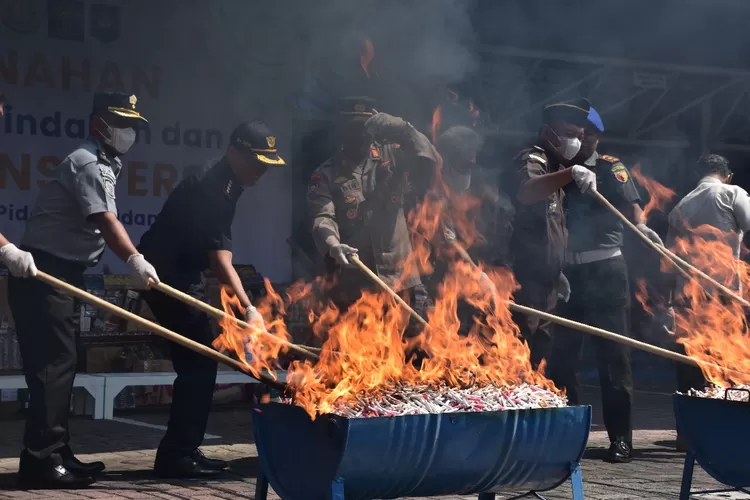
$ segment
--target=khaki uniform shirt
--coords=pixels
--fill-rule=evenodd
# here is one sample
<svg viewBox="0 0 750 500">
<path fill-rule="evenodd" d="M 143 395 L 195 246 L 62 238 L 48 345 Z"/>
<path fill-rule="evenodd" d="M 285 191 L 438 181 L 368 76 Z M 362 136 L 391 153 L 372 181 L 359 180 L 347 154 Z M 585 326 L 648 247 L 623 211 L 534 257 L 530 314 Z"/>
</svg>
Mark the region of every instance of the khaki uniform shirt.
<svg viewBox="0 0 750 500">
<path fill-rule="evenodd" d="M 332 245 L 342 243 L 358 249 L 360 259 L 388 284 L 398 291 L 413 287 L 421 283 L 418 273 L 414 272 L 402 277 L 404 262 L 412 249 L 404 211 L 404 196 L 409 192 L 409 176 L 431 176 L 438 161 L 438 154 L 428 139 L 411 126 L 410 144 L 372 144 L 368 156 L 359 164 L 351 164 L 341 154 L 337 154 L 316 169 L 310 180 L 307 198 L 309 211 L 313 219 L 313 237 L 320 253 L 326 257 Z M 339 276 L 339 287 L 354 296 L 361 290 L 371 287 L 371 281 L 358 269 L 341 269 Z"/>
</svg>

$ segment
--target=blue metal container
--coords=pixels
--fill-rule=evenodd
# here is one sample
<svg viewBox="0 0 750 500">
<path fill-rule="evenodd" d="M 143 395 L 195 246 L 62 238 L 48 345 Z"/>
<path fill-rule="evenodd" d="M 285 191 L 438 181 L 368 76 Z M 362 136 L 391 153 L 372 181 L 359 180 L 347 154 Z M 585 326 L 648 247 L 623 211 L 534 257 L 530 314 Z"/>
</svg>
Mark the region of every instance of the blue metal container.
<svg viewBox="0 0 750 500">
<path fill-rule="evenodd" d="M 674 394 L 673 404 L 677 426 L 681 435 L 685 439 L 689 450 L 686 457 L 680 499 L 687 500 L 690 495 L 693 468 L 696 461 L 708 474 L 718 481 L 735 489 L 750 488 L 750 461 L 747 454 L 750 449 L 750 403 L 717 399 L 701 398 Z"/>
<path fill-rule="evenodd" d="M 555 488 L 573 475 L 574 499 L 583 498 L 580 470 L 580 461 L 586 447 L 591 421 L 591 408 L 587 406 L 560 408 L 349 419 L 332 415 L 322 416 L 313 421 L 300 407 L 273 403 L 256 406 L 252 416 L 262 474 L 283 500 L 306 500 L 329 499 L 364 500 L 508 491 L 536 492 Z M 255 498 L 264 498 L 263 492 Z"/>
</svg>

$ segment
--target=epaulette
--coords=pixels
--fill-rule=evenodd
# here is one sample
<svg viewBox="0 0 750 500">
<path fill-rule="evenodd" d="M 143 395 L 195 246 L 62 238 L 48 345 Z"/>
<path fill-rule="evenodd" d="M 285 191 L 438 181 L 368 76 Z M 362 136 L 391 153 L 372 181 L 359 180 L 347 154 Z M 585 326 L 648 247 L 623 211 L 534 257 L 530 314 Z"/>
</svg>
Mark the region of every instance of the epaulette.
<svg viewBox="0 0 750 500">
<path fill-rule="evenodd" d="M 544 149 L 538 146 L 534 146 L 534 147 L 526 151 L 525 154 L 522 154 L 521 159 L 526 160 L 530 160 L 546 165 L 547 163 L 546 153 L 545 153 Z"/>
<path fill-rule="evenodd" d="M 104 152 L 102 150 L 98 149 L 96 154 L 97 158 L 97 162 L 100 163 L 107 164 L 105 165 L 111 166 L 111 162 Z"/>
<path fill-rule="evenodd" d="M 600 159 L 607 162 L 612 163 L 617 163 L 622 161 L 618 158 L 608 155 L 600 155 Z"/>
</svg>

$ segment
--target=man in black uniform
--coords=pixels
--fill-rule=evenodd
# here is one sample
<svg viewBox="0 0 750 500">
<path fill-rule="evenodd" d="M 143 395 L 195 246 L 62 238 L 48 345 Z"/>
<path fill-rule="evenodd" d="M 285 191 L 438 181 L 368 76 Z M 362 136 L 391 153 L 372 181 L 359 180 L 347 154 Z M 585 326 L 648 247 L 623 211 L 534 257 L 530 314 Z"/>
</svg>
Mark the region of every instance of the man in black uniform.
<svg viewBox="0 0 750 500">
<path fill-rule="evenodd" d="M 137 287 L 146 288 L 150 279 L 159 282 L 155 269 L 137 251 L 117 216 L 115 188 L 122 165 L 120 157 L 127 153 L 136 139 L 135 124 L 146 121 L 136 110 L 137 96 L 119 93 L 96 93 L 90 120 L 91 136 L 56 167 L 53 178 L 42 187 L 21 241 L 21 249 L 29 252 L 41 270 L 79 288 L 84 288 L 84 270 L 98 263 L 107 246 L 128 265 Z M 8 280 L 9 303 L 16 324 L 24 371 L 30 394 L 29 408 L 24 436 L 25 449 L 21 455 L 19 477 L 22 486 L 32 488 L 71 488 L 87 486 L 93 482 L 92 476 L 104 470 L 104 463 L 83 464 L 76 459 L 69 445 L 68 415 L 77 362 L 76 304 L 73 297 L 38 280 L 18 278 L 17 273 Z"/>
<path fill-rule="evenodd" d="M 562 273 L 566 240 L 565 220 L 563 214 L 563 188 L 573 181 L 579 190 L 595 189 L 596 177 L 590 170 L 579 166 L 568 168 L 564 165 L 579 153 L 587 112 L 568 103 L 559 103 L 546 107 L 543 114 L 543 122 L 536 145 L 519 153 L 514 160 L 520 165 L 511 184 L 517 208 L 514 221 L 511 247 L 514 274 L 521 287 L 515 295 L 515 301 L 520 304 L 553 313 L 559 296 L 565 301 L 570 293 L 570 286 Z M 532 366 L 536 368 L 548 355 L 551 344 L 551 323 L 514 312 L 513 319 L 530 348 Z"/>
<path fill-rule="evenodd" d="M 560 314 L 569 319 L 588 324 L 626 336 L 629 330 L 630 296 L 627 267 L 621 249 L 623 242 L 623 225 L 619 219 L 593 197 L 568 188 L 566 192 L 566 214 L 568 233 L 565 274 L 568 278 L 572 293 L 569 301 L 561 307 Z M 629 350 L 621 344 L 594 337 L 598 363 L 605 423 L 611 443 L 607 457 L 609 462 L 622 463 L 631 461 L 632 441 L 631 401 L 633 385 Z M 597 153 L 597 147 L 604 127 L 598 114 L 586 99 L 579 99 L 572 104 L 587 112 L 588 122 L 581 151 L 570 163 L 581 163 L 597 174 L 597 190 L 631 219 L 654 242 L 662 244 L 657 234 L 643 224 L 638 192 L 626 168 L 619 159 Z M 570 404 L 580 404 L 577 379 L 577 366 L 582 353 L 583 335 L 563 328 L 556 333 L 549 365 L 550 376 L 558 387 L 566 389 Z"/>
<path fill-rule="evenodd" d="M 171 193 L 153 224 L 143 236 L 137 248 L 153 262 L 165 281 L 181 291 L 199 296 L 202 286 L 202 272 L 210 268 L 223 286 L 227 287 L 240 301 L 247 322 L 264 329 L 263 318 L 251 303 L 232 264 L 232 225 L 237 203 L 245 186 L 254 186 L 270 166 L 286 165 L 277 153 L 275 136 L 263 123 L 254 122 L 241 125 L 233 131 L 226 154 L 222 158 L 210 162 L 202 171 L 186 177 Z M 199 449 L 204 436 L 213 397 L 217 367 L 217 362 L 174 343 L 171 348 L 172 358 L 177 376 L 175 382 L 168 429 L 158 449 L 154 470 L 157 476 L 168 478 L 210 477 L 219 474 L 228 467 L 225 462 L 206 458 Z M 148 291 L 144 297 L 155 317 L 164 326 L 207 346 L 211 346 L 214 335 L 208 316 L 158 291 Z"/>
</svg>

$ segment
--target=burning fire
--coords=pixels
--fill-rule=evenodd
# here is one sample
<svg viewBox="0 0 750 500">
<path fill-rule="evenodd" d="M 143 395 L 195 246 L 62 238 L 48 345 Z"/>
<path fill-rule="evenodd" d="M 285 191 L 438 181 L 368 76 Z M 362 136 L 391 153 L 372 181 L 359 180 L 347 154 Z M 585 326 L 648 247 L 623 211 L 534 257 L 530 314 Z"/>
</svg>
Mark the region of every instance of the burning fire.
<svg viewBox="0 0 750 500">
<path fill-rule="evenodd" d="M 431 126 L 432 140 L 433 145 L 437 146 L 437 143 L 439 135 L 441 122 L 441 106 L 439 105 L 433 110 L 432 121 Z"/>
<path fill-rule="evenodd" d="M 641 165 L 637 164 L 631 169 L 631 173 L 637 182 L 646 190 L 649 195 L 649 200 L 643 210 L 643 214 L 644 220 L 647 220 L 650 212 L 654 210 L 659 211 L 663 211 L 666 203 L 675 197 L 676 193 L 672 190 L 641 173 L 640 166 Z"/>
<path fill-rule="evenodd" d="M 482 266 L 478 269 L 460 261 L 454 261 L 438 290 L 434 308 L 428 314 L 428 327 L 414 336 L 404 336 L 409 322 L 409 315 L 387 294 L 365 291 L 359 300 L 344 313 L 317 296 L 313 285 L 300 283 L 292 287 L 284 300 L 266 283 L 268 294 L 256 305 L 263 315 L 269 332 L 278 339 L 291 340 L 284 318 L 290 304 L 304 304 L 314 333 L 323 344 L 320 360 L 314 364 L 309 361 L 293 361 L 288 369 L 287 377 L 295 404 L 301 406 L 313 417 L 330 412 L 348 401 L 355 403 L 365 396 L 384 395 L 404 385 L 467 387 L 512 386 L 528 383 L 557 392 L 552 383 L 543 376 L 543 367 L 533 371 L 529 359 L 529 348 L 520 338 L 507 304 L 517 287 L 510 270 Z M 411 230 L 420 234 L 405 265 L 405 274 L 415 269 L 424 274 L 432 271 L 429 262 L 433 248 L 440 247 L 447 216 L 465 244 L 469 244 L 477 238 L 474 221 L 474 208 L 480 203 L 467 197 L 452 197 L 449 204 L 445 197 L 451 195 L 442 185 L 440 193 L 429 196 L 409 216 Z M 255 372 L 278 368 L 276 358 L 284 346 L 257 332 L 238 328 L 232 321 L 221 322 L 222 334 L 214 344 L 217 348 L 235 352 Z M 457 308 L 461 299 L 473 305 L 478 311 L 467 334 L 462 330 Z M 484 291 L 479 285 L 482 269 L 493 280 L 499 292 L 496 298 Z M 223 292 L 222 303 L 227 312 L 236 306 L 236 302 Z M 416 367 L 415 356 L 419 352 L 422 366 Z"/>
<path fill-rule="evenodd" d="M 750 340 L 747 321 L 742 305 L 737 301 L 721 295 L 702 279 L 686 281 L 677 275 L 677 289 L 674 293 L 675 309 L 675 340 L 683 345 L 687 354 L 697 360 L 715 364 L 722 368 L 701 365 L 702 372 L 708 381 L 722 387 L 728 387 L 750 383 Z M 747 264 L 734 254 L 731 241 L 740 237 L 734 233 L 728 234 L 708 225 L 692 228 L 684 228 L 681 234 L 676 237 L 670 249 L 679 256 L 732 290 L 747 290 L 750 285 L 750 274 Z M 651 194 L 652 201 L 657 199 L 654 208 L 675 194 L 654 180 L 644 177 L 634 169 L 641 183 Z M 651 312 L 648 303 L 649 293 L 644 283 L 639 283 L 636 297 L 647 312 Z"/>
<path fill-rule="evenodd" d="M 360 64 L 362 68 L 368 79 L 371 78 L 370 69 L 369 70 L 370 65 L 374 59 L 375 55 L 375 51 L 373 42 L 369 39 L 364 39 L 360 56 Z"/>
</svg>

